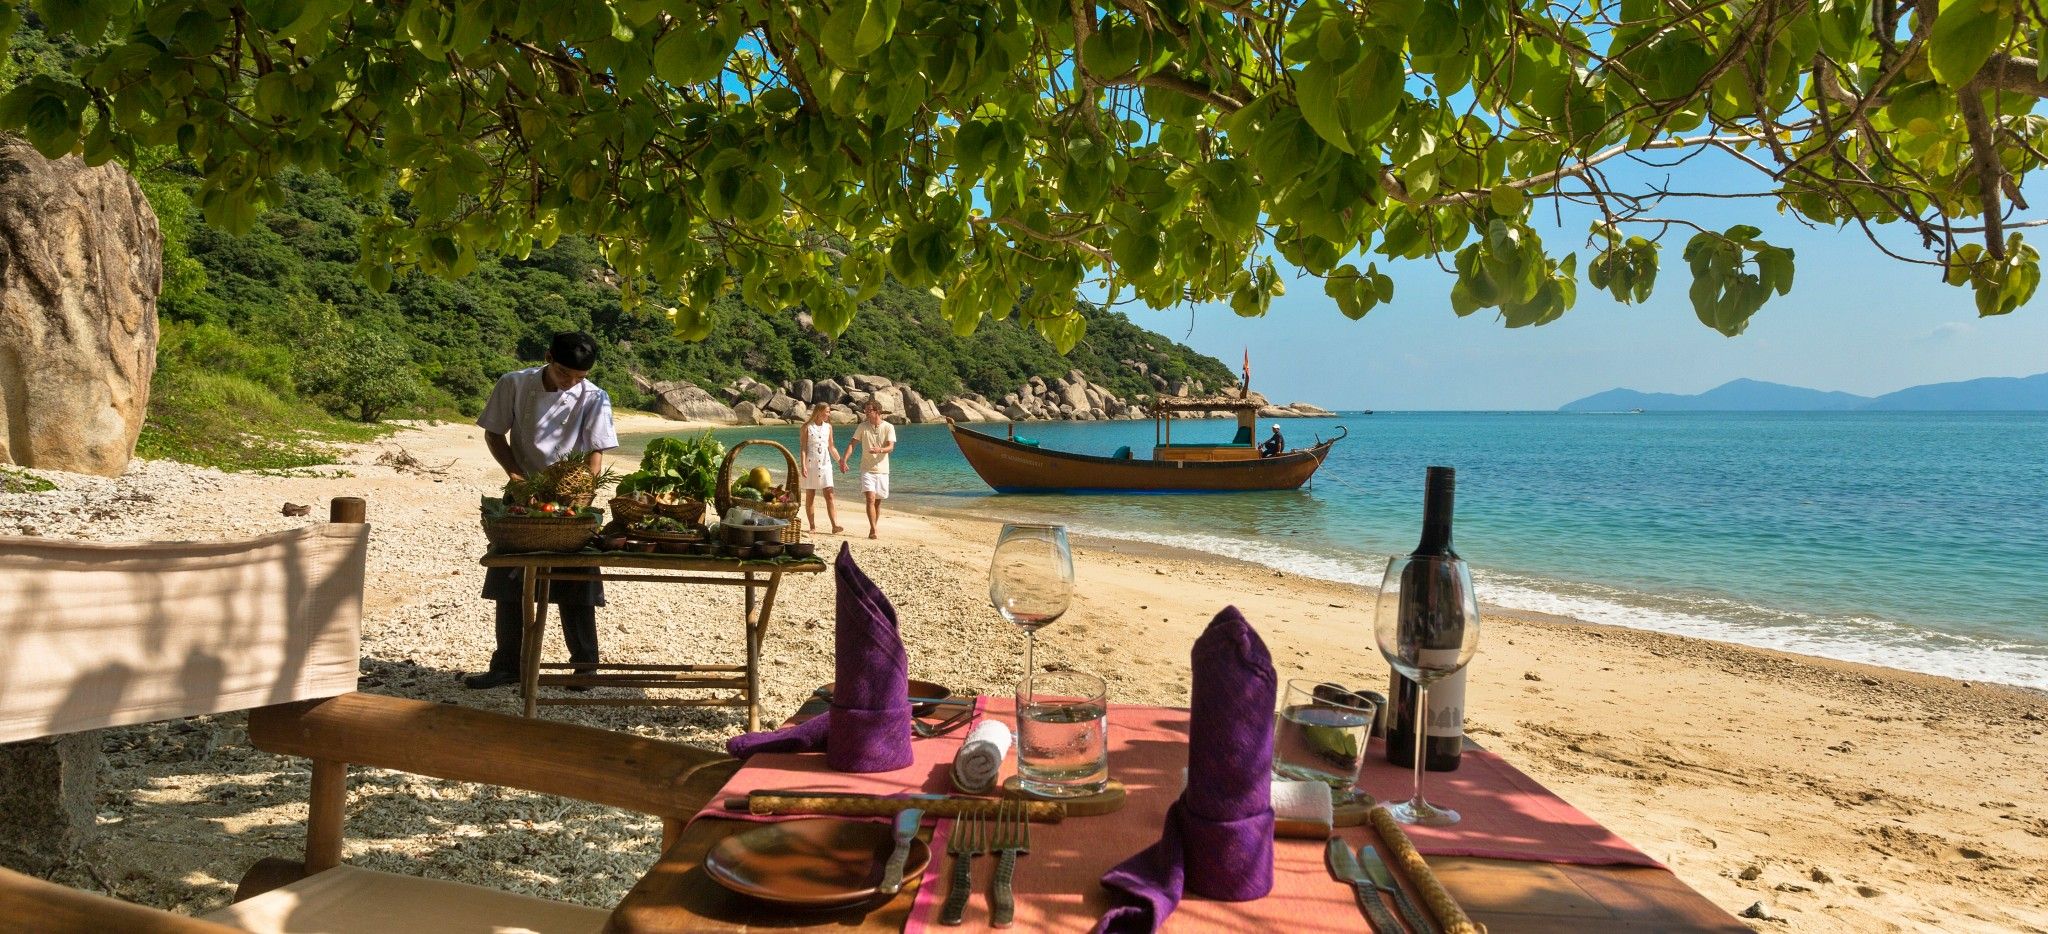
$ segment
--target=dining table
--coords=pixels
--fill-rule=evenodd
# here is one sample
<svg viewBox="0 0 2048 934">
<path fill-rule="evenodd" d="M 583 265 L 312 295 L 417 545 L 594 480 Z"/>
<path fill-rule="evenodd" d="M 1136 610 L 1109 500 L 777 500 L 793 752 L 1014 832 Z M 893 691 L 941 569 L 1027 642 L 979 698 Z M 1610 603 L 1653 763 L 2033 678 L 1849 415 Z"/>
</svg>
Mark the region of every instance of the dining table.
<svg viewBox="0 0 2048 934">
<path fill-rule="evenodd" d="M 1750 929 L 1652 860 L 1497 756 L 1470 744 L 1459 772 L 1430 774 L 1431 801 L 1461 810 L 1467 818 L 1455 828 L 1408 828 L 1434 877 L 1473 920 L 1495 932 L 1602 934 L 1609 932 L 1743 932 Z M 968 730 L 914 739 L 912 765 L 893 772 L 857 776 L 831 771 L 820 753 L 757 754 L 743 763 L 703 813 L 666 834 L 664 853 L 614 910 L 607 929 L 618 933 L 751 931 L 922 932 L 939 927 L 936 908 L 952 861 L 945 851 L 954 820 L 928 820 L 919 832 L 931 851 L 930 863 L 895 895 L 840 908 L 800 910 L 755 900 L 722 887 L 705 869 L 706 857 L 722 840 L 770 821 L 735 809 L 751 791 L 784 790 L 883 795 L 952 792 L 948 767 Z M 1109 714 L 1110 771 L 1127 792 L 1122 807 L 1109 813 L 1033 824 L 1030 850 L 1016 864 L 1016 930 L 1087 931 L 1112 903 L 1112 893 L 1098 882 L 1105 871 L 1158 839 L 1167 809 L 1180 794 L 1187 757 L 1188 711 L 1183 708 L 1112 705 Z M 1334 878 L 1325 862 L 1326 839 L 1287 837 L 1274 842 L 1274 890 L 1263 898 L 1238 903 L 1186 896 L 1161 928 L 1165 931 L 1244 931 L 1264 927 L 1294 931 L 1368 931 L 1351 886 Z M 1385 764 L 1375 738 L 1359 786 L 1382 800 L 1406 796 L 1411 772 Z M 990 929 L 987 899 L 992 859 L 973 862 L 974 894 L 963 928 Z M 1370 824 L 1337 827 L 1332 833 L 1353 847 L 1369 845 L 1391 854 Z M 1014 719 L 1014 703 L 1006 698 L 975 698 L 975 716 Z M 1416 881 L 1397 871 L 1398 884 L 1420 905 Z M 816 699 L 791 718 L 794 723 L 825 709 Z M 1014 774 L 1014 753 L 1003 768 Z"/>
<path fill-rule="evenodd" d="M 786 574 L 815 574 L 825 571 L 825 563 L 816 557 L 763 559 L 589 550 L 567 553 L 487 553 L 481 560 L 482 566 L 515 568 L 521 575 L 522 639 L 520 683 L 523 716 L 534 717 L 540 705 L 745 707 L 748 730 L 760 729 L 760 658 L 780 586 Z M 554 581 L 603 581 L 742 588 L 744 594 L 741 617 L 745 664 L 646 662 L 551 663 L 541 661 L 550 585 Z M 540 697 L 540 686 L 736 691 L 731 695 L 607 697 Z"/>
</svg>

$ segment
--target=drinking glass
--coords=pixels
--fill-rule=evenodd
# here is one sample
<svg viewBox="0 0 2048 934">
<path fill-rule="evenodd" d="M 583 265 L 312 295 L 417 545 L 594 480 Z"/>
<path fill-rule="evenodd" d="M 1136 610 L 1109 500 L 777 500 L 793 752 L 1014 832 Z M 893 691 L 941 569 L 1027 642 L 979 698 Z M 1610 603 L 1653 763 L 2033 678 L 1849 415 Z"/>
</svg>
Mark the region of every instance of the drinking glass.
<svg viewBox="0 0 2048 934">
<path fill-rule="evenodd" d="M 1027 679 L 1035 673 L 1035 631 L 1059 618 L 1069 607 L 1073 588 L 1074 572 L 1065 527 L 1058 525 L 1011 523 L 1003 527 L 994 550 L 990 573 L 990 601 L 1002 616 L 1027 633 L 1027 651 L 1024 671 Z"/>
<path fill-rule="evenodd" d="M 1108 774 L 1106 684 L 1099 676 L 1071 669 L 1028 673 L 1017 687 L 1018 751 L 1018 780 L 1025 792 L 1047 797 L 1074 797 L 1098 793 L 1107 786 Z"/>
<path fill-rule="evenodd" d="M 1422 794 L 1422 775 L 1424 768 L 1423 742 L 1427 732 L 1428 692 L 1431 684 L 1462 669 L 1473 657 L 1479 641 L 1480 616 L 1468 566 L 1462 559 L 1446 556 L 1397 556 L 1390 559 L 1376 606 L 1376 641 L 1382 653 L 1395 671 L 1416 682 L 1419 688 L 1416 716 L 1413 799 L 1388 808 L 1397 821 L 1424 826 L 1452 825 L 1460 819 L 1456 811 L 1431 805 Z"/>
<path fill-rule="evenodd" d="M 1292 678 L 1286 683 L 1283 706 L 1276 716 L 1273 771 L 1282 778 L 1322 782 L 1332 789 L 1334 802 L 1341 806 L 1365 799 L 1355 787 L 1379 706 L 1373 699 L 1331 683 Z"/>
</svg>

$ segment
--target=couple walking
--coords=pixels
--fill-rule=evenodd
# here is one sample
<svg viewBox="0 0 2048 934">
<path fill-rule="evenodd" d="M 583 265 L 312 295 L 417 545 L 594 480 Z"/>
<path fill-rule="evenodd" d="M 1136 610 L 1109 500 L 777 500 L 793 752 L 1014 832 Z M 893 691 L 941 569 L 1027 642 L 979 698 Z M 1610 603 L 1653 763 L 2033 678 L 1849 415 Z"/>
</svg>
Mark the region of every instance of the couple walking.
<svg viewBox="0 0 2048 934">
<path fill-rule="evenodd" d="M 829 417 L 829 407 L 822 403 L 814 405 L 809 418 L 802 428 L 801 488 L 804 492 L 806 517 L 812 530 L 816 530 L 815 505 L 819 492 L 823 493 L 832 533 L 844 531 L 836 517 L 833 465 L 844 471 L 855 447 L 861 447 L 861 488 L 865 499 L 870 539 L 876 538 L 882 500 L 889 496 L 889 455 L 896 445 L 895 426 L 883 420 L 881 405 L 871 400 L 865 404 L 862 421 L 843 454 L 836 449 Z"/>
</svg>

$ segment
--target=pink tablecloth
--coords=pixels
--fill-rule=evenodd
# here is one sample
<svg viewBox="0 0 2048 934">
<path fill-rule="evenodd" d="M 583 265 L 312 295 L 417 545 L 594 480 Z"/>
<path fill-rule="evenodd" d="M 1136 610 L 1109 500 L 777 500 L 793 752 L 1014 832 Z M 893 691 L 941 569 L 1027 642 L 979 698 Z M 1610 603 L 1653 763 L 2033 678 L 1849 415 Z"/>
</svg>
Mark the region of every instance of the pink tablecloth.
<svg viewBox="0 0 2048 934">
<path fill-rule="evenodd" d="M 1129 791 L 1125 807 L 1113 815 L 1032 826 L 1031 853 L 1019 862 L 1016 931 L 1075 931 L 1089 928 L 1110 903 L 1098 879 L 1112 866 L 1157 839 L 1167 808 L 1179 793 L 1186 756 L 1187 710 L 1117 706 L 1110 711 L 1111 772 Z M 1424 854 L 1477 856 L 1528 861 L 1657 866 L 1654 862 L 1490 752 L 1471 751 L 1457 773 L 1428 773 L 1426 789 L 1432 801 L 1462 810 L 1466 821 L 1452 828 L 1411 830 L 1411 836 Z M 1184 901 L 1165 925 L 1168 931 L 1312 930 L 1325 918 L 1331 929 L 1356 930 L 1361 923 L 1349 888 L 1329 878 L 1320 840 L 1281 840 L 1276 842 L 1275 890 L 1265 898 L 1246 903 L 1221 903 L 1193 897 Z M 950 761 L 965 730 L 943 737 L 913 742 L 914 765 L 890 774 L 848 775 L 828 770 L 821 754 L 756 756 L 732 779 L 720 798 L 762 788 L 889 793 L 912 791 L 947 792 Z M 943 851 L 952 822 L 940 820 L 931 840 L 935 853 L 905 931 L 922 932 L 932 925 L 945 888 Z M 1376 757 L 1361 782 L 1381 798 L 1405 797 L 1409 774 Z M 965 929 L 986 928 L 986 898 L 994 861 L 982 858 L 975 864 L 975 892 Z M 1014 717 L 1014 704 L 1007 698 L 986 699 L 984 716 Z M 1363 827 L 1339 832 L 1355 845 L 1368 838 Z M 705 817 L 733 817 L 714 808 Z M 1014 771 L 1014 755 L 1004 774 Z"/>
</svg>

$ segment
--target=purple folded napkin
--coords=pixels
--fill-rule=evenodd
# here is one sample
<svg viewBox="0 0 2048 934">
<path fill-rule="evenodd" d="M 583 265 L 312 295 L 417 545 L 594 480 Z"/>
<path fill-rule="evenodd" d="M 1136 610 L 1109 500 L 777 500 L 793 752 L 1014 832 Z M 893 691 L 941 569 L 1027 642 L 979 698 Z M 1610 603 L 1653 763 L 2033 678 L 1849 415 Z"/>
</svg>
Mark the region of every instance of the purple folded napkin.
<svg viewBox="0 0 2048 934">
<path fill-rule="evenodd" d="M 1155 931 L 1173 911 L 1185 891 L 1217 900 L 1242 901 L 1264 897 L 1272 888 L 1274 815 L 1270 803 L 1273 715 L 1277 681 L 1267 648 L 1236 607 L 1225 607 L 1196 642 L 1192 655 L 1188 788 L 1170 809 L 1159 841 L 1110 870 L 1101 881 L 1112 893 L 1113 906 L 1094 928 L 1100 934 Z"/>
<path fill-rule="evenodd" d="M 845 544 L 836 560 L 835 682 L 830 711 L 801 724 L 775 731 L 744 734 L 727 742 L 728 753 L 742 759 L 758 752 L 804 752 L 825 749 L 828 765 L 838 771 L 864 773 L 896 770 L 911 765 L 911 706 L 908 700 L 907 659 L 892 604 L 856 564 Z"/>
</svg>

